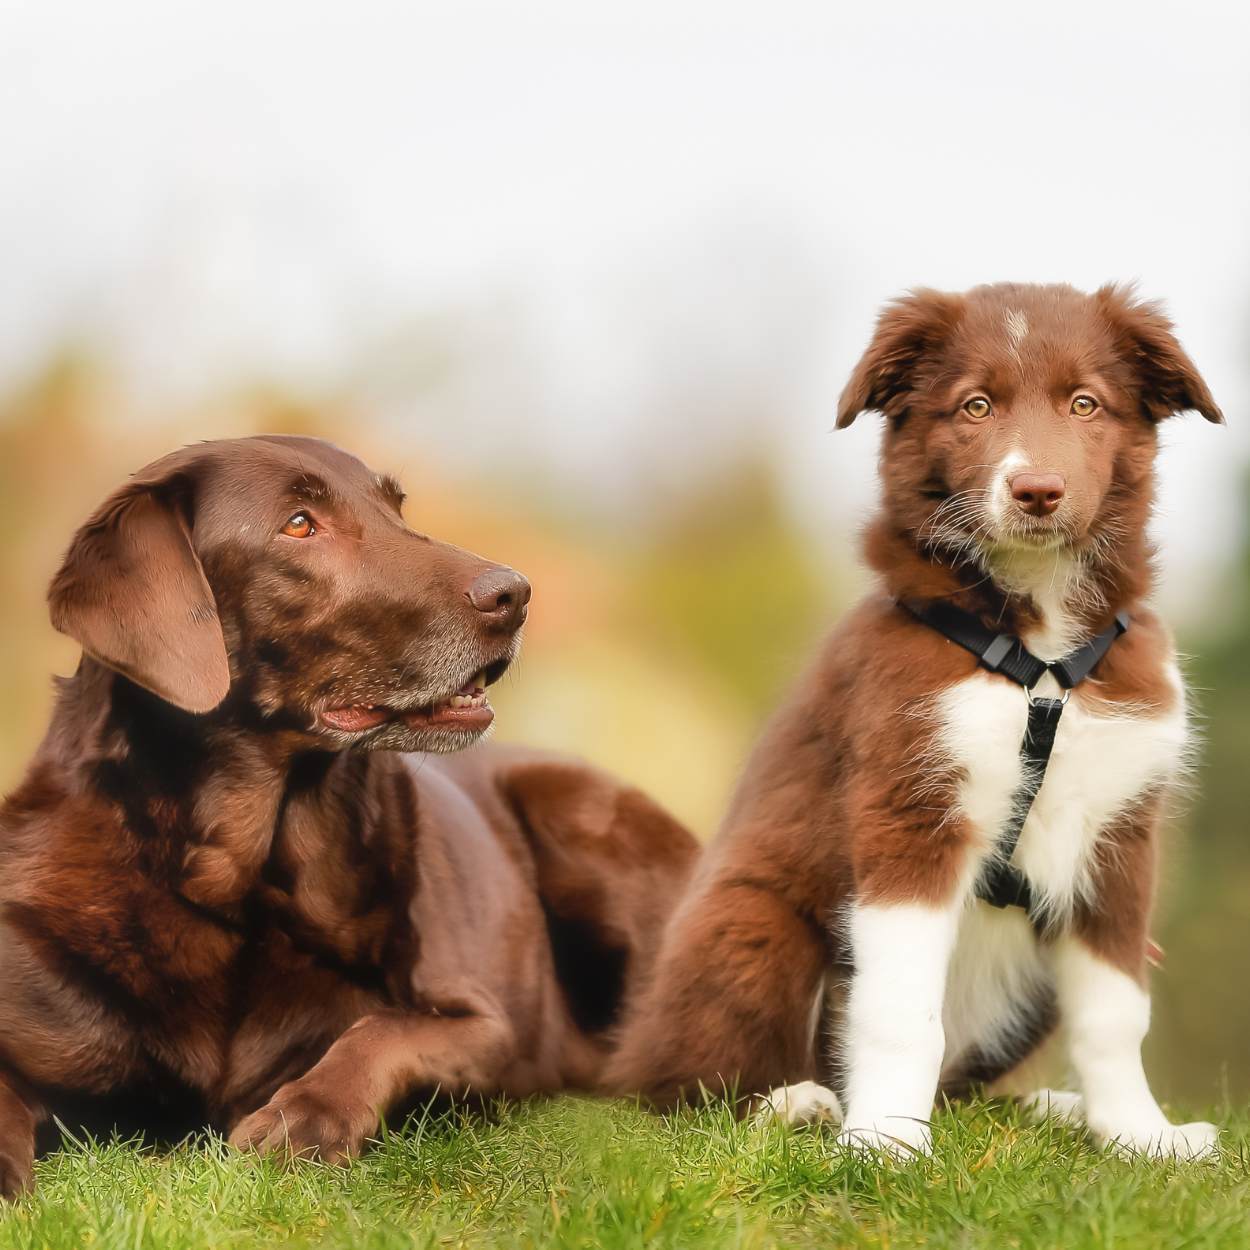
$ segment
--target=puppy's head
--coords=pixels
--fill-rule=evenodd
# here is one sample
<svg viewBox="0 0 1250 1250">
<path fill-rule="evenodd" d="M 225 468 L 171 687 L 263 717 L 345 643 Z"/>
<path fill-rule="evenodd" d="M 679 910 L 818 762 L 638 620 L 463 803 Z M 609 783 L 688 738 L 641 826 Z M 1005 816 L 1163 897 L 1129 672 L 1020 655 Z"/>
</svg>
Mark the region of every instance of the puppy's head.
<svg viewBox="0 0 1250 1250">
<path fill-rule="evenodd" d="M 48 593 L 53 623 L 95 658 L 183 711 L 246 719 L 258 727 L 286 731 L 330 747 L 450 751 L 475 741 L 494 719 L 485 691 L 515 657 L 530 590 L 521 574 L 415 532 L 403 521 L 399 485 L 326 442 L 305 438 L 258 437 L 206 443 L 174 453 L 144 469 L 106 501 L 77 533 Z"/>
<path fill-rule="evenodd" d="M 880 410 L 888 419 L 881 459 L 887 513 L 921 545 L 981 557 L 1017 550 L 1097 550 L 1100 541 L 1145 521 L 1159 421 L 1173 413 L 1193 409 L 1214 423 L 1224 420 L 1208 389 L 1157 306 L 1136 301 L 1124 288 L 1108 286 L 1089 296 L 1070 287 L 1000 284 L 957 295 L 922 289 L 890 304 L 880 316 L 874 337 L 840 398 L 837 425 L 844 428 L 863 410 Z"/>
</svg>

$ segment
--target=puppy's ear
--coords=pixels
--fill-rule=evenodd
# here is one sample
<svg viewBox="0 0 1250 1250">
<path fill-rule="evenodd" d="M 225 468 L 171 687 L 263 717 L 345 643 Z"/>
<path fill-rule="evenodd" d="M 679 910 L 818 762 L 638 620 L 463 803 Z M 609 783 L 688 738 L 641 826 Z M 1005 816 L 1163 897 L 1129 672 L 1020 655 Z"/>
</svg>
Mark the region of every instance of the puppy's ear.
<svg viewBox="0 0 1250 1250">
<path fill-rule="evenodd" d="M 1123 358 L 1136 369 L 1141 380 L 1143 405 L 1147 416 L 1156 422 L 1175 413 L 1194 410 L 1213 423 L 1224 424 L 1224 418 L 1207 385 L 1175 336 L 1172 323 L 1164 314 L 1159 303 L 1137 300 L 1130 286 L 1109 284 L 1097 290 L 1095 297 L 1104 316 L 1116 335 Z"/>
<path fill-rule="evenodd" d="M 189 518 L 194 483 L 184 471 L 149 480 L 134 480 L 114 493 L 77 532 L 47 594 L 53 627 L 78 641 L 86 653 L 186 712 L 208 712 L 223 700 L 230 684 L 229 663 L 214 598 L 191 542 Z"/>
<path fill-rule="evenodd" d="M 911 388 L 913 371 L 925 353 L 940 346 L 958 321 L 963 307 L 962 296 L 921 288 L 889 303 L 879 315 L 872 340 L 843 391 L 838 404 L 836 427 L 845 428 L 863 411 L 878 411 L 891 416 L 901 415 L 901 402 Z"/>
</svg>

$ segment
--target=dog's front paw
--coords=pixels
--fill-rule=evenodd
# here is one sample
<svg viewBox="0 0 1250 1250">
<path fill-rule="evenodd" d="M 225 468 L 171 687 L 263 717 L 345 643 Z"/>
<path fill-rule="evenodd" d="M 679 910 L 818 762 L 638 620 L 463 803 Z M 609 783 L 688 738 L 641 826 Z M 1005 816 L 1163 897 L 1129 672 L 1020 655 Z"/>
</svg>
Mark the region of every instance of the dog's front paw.
<svg viewBox="0 0 1250 1250">
<path fill-rule="evenodd" d="M 1166 1125 L 1146 1130 L 1113 1134 L 1101 1132 L 1095 1133 L 1100 1141 L 1125 1157 L 1185 1160 L 1212 1159 L 1218 1152 L 1219 1129 L 1214 1125 L 1203 1121 L 1180 1125 Z"/>
<path fill-rule="evenodd" d="M 368 1135 L 377 1128 L 377 1115 L 365 1108 L 353 1107 L 302 1082 L 296 1080 L 279 1089 L 268 1104 L 239 1123 L 230 1135 L 230 1144 L 241 1150 L 253 1150 L 262 1154 L 280 1154 L 290 1158 L 316 1158 L 329 1163 L 342 1163 L 360 1154 Z"/>
<path fill-rule="evenodd" d="M 798 1126 L 824 1121 L 838 1123 L 842 1118 L 841 1106 L 835 1092 L 813 1081 L 803 1081 L 796 1084 L 776 1087 L 761 1099 L 756 1115 L 757 1121 L 778 1120 L 789 1126 Z"/>
<path fill-rule="evenodd" d="M 903 1117 L 883 1117 L 863 1126 L 844 1128 L 837 1138 L 838 1143 L 856 1154 L 882 1156 L 899 1161 L 905 1161 L 932 1154 L 932 1137 L 930 1125 L 926 1121 Z"/>
</svg>

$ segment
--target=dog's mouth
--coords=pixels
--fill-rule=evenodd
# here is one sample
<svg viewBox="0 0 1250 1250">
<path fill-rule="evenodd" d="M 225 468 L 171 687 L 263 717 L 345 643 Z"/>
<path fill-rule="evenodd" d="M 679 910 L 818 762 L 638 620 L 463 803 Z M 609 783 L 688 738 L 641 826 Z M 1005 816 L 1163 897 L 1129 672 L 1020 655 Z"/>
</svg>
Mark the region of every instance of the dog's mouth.
<svg viewBox="0 0 1250 1250">
<path fill-rule="evenodd" d="M 1001 527 L 996 537 L 997 543 L 1002 546 L 1036 550 L 1055 549 L 1072 545 L 1076 537 L 1067 517 L 1014 517 L 1009 525 Z"/>
<path fill-rule="evenodd" d="M 320 712 L 319 719 L 324 726 L 342 733 L 362 734 L 388 724 L 401 724 L 413 729 L 454 728 L 481 732 L 489 727 L 494 718 L 494 711 L 487 697 L 487 688 L 501 676 L 508 666 L 508 660 L 502 660 L 480 669 L 453 693 L 426 705 L 415 707 L 400 707 L 383 704 L 359 703 L 327 708 Z"/>
</svg>

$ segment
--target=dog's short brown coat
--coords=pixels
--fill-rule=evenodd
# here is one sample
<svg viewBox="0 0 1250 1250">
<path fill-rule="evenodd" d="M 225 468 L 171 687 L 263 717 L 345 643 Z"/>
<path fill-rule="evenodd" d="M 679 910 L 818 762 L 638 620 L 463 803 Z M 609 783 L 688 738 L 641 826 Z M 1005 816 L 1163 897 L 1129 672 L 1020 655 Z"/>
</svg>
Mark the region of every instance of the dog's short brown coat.
<svg viewBox="0 0 1250 1250">
<path fill-rule="evenodd" d="M 620 1005 L 643 969 L 696 851 L 692 838 L 644 796 L 587 767 L 516 749 L 477 747 L 458 756 L 433 755 L 469 744 L 472 732 L 426 724 L 414 710 L 453 693 L 479 669 L 496 676 L 512 656 L 524 610 L 468 595 L 493 566 L 406 527 L 396 484 L 319 440 L 260 438 L 203 444 L 158 461 L 117 492 L 78 533 L 50 592 L 54 620 L 85 645 L 79 671 L 61 685 L 51 726 L 20 787 L 0 806 L 0 1191 L 10 1196 L 30 1185 L 37 1123 L 83 1095 L 125 1095 L 136 1123 L 183 1099 L 240 1144 L 341 1158 L 357 1153 L 384 1111 L 418 1095 L 539 1091 L 596 1084 Z M 360 736 L 342 733 L 318 718 L 328 706 L 395 704 L 396 717 Z M 312 513 L 321 531 L 307 544 L 284 536 L 284 520 L 295 511 Z"/>
</svg>

